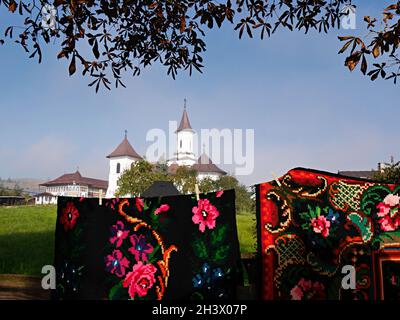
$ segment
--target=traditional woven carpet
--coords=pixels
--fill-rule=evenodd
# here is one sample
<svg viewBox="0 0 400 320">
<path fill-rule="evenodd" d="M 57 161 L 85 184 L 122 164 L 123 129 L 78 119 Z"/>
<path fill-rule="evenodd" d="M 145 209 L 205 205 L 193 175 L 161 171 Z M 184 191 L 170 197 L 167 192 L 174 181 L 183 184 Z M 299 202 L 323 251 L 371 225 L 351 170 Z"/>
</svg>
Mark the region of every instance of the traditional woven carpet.
<svg viewBox="0 0 400 320">
<path fill-rule="evenodd" d="M 58 216 L 56 229 L 55 262 L 57 277 L 57 288 L 54 293 L 55 299 L 131 299 L 135 300 L 176 299 L 235 299 L 237 281 L 242 280 L 239 265 L 240 258 L 235 216 L 235 195 L 233 190 L 201 195 L 198 202 L 194 196 L 174 196 L 159 198 L 104 199 L 100 207 L 98 199 L 58 197 Z"/>
<path fill-rule="evenodd" d="M 296 168 L 275 181 L 258 185 L 257 189 L 259 248 L 261 252 L 262 294 L 263 299 L 292 299 L 296 300 L 319 299 L 400 299 L 400 186 L 380 184 L 308 169 Z"/>
</svg>

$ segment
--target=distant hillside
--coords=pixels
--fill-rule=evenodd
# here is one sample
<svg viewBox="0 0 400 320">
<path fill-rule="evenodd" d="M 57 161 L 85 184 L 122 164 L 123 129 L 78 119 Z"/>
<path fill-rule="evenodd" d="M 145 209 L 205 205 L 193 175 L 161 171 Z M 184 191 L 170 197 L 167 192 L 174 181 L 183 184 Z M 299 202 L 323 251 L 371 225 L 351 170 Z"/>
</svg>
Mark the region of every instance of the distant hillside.
<svg viewBox="0 0 400 320">
<path fill-rule="evenodd" d="M 0 179 L 0 187 L 8 189 L 15 189 L 17 188 L 22 189 L 25 191 L 31 192 L 35 192 L 35 193 L 39 192 L 39 184 L 45 182 L 45 180 L 43 179 L 37 179 L 25 178 L 17 179 L 9 178 L 7 179 Z"/>
</svg>

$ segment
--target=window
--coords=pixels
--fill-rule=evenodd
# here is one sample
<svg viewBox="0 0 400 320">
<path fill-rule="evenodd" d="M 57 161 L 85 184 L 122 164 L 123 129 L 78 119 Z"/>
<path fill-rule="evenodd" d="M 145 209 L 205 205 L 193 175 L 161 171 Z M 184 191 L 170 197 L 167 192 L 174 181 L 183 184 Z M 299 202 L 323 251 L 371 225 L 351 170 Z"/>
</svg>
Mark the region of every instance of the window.
<svg viewBox="0 0 400 320">
<path fill-rule="evenodd" d="M 117 163 L 116 169 L 116 173 L 119 174 L 120 172 L 120 163 Z"/>
<path fill-rule="evenodd" d="M 182 140 L 180 140 L 180 148 L 182 148 Z"/>
</svg>

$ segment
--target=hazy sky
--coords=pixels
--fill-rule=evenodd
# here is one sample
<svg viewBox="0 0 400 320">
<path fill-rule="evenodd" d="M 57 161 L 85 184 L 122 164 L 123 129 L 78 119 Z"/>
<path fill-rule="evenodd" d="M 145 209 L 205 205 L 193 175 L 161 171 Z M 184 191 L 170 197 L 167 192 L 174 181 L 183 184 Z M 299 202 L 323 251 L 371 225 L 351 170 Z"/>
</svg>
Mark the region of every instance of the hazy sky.
<svg viewBox="0 0 400 320">
<path fill-rule="evenodd" d="M 0 177 L 54 178 L 64 173 L 74 171 L 78 165 L 82 175 L 105 179 L 108 175 L 108 161 L 105 157 L 121 142 L 124 130 L 128 130 L 129 139 L 139 154 L 144 154 L 149 144 L 145 140 L 147 131 L 153 128 L 168 129 L 168 120 L 180 120 L 184 98 L 188 98 L 188 111 L 193 128 L 247 128 L 255 130 L 255 169 L 252 175 L 239 177 L 244 183 L 251 184 L 271 180 L 271 171 L 282 174 L 291 168 L 299 166 L 331 171 L 372 169 L 380 161 L 387 161 L 391 155 L 400 158 L 400 142 L 398 92 L 400 88 L 389 81 L 372 82 L 358 71 L 351 74 L 343 65 L 345 57 L 337 54 L 341 46 L 336 36 L 350 33 L 344 30 L 332 32 L 328 35 L 279 32 L 267 40 L 250 39 L 238 40 L 238 34 L 229 27 L 208 32 L 204 74 L 190 76 L 182 72 L 175 81 L 166 75 L 166 69 L 157 65 L 143 72 L 139 78 L 126 78 L 127 89 L 102 90 L 97 94 L 87 86 L 88 80 L 81 77 L 79 71 L 72 77 L 68 76 L 66 62 L 55 59 L 57 50 L 50 48 L 45 51 L 44 62 L 40 65 L 29 58 L 17 44 L 0 47 Z M 390 1 L 358 1 L 357 26 L 364 28 L 362 17 L 368 13 L 374 15 Z M 2 29 L 9 20 L 0 24 Z M 0 11 L 2 18 L 8 13 Z"/>
</svg>

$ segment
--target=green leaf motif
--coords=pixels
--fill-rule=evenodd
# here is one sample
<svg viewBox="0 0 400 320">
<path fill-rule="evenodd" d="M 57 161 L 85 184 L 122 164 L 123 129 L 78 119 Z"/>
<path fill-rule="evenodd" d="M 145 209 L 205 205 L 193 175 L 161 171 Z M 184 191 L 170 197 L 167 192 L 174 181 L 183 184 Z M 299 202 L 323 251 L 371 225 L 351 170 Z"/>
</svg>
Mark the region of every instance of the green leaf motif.
<svg viewBox="0 0 400 320">
<path fill-rule="evenodd" d="M 310 229 L 310 225 L 311 227 L 310 223 L 303 223 L 305 224 L 301 224 L 303 225 L 301 226 L 303 230 L 307 230 Z"/>
<path fill-rule="evenodd" d="M 312 206 L 308 205 L 308 212 L 303 212 L 299 214 L 302 219 L 308 221 L 314 218 L 318 218 L 321 214 L 322 211 L 326 213 L 328 212 L 329 207 L 323 208 L 322 210 L 320 206 L 316 206 L 315 209 Z"/>
<path fill-rule="evenodd" d="M 227 231 L 227 226 L 225 225 L 221 225 L 215 229 L 214 232 L 211 233 L 211 243 L 212 245 L 216 245 L 225 239 Z"/>
<path fill-rule="evenodd" d="M 376 207 L 379 202 L 383 201 L 384 197 L 390 193 L 390 189 L 388 187 L 380 185 L 376 185 L 378 186 L 373 186 L 367 189 L 363 194 L 361 198 L 361 209 L 366 215 L 371 216 L 373 212 L 373 210 L 376 210 Z"/>
<path fill-rule="evenodd" d="M 123 281 L 120 282 L 112 287 L 109 293 L 109 300 L 114 300 L 120 298 L 123 293 L 124 289 L 122 283 Z"/>
<path fill-rule="evenodd" d="M 380 242 L 400 242 L 400 230 L 396 230 L 398 231 L 388 232 L 384 232 L 380 234 L 377 238 L 377 241 Z M 389 241 L 385 240 L 388 239 Z"/>
<path fill-rule="evenodd" d="M 159 226 L 159 219 L 158 221 L 159 216 L 154 214 L 152 214 L 150 215 L 151 219 L 151 224 L 153 228 L 153 229 L 157 230 Z"/>
<path fill-rule="evenodd" d="M 207 247 L 202 239 L 198 238 L 193 242 L 193 249 L 196 256 L 201 259 L 207 259 L 208 257 Z"/>
<path fill-rule="evenodd" d="M 229 245 L 225 245 L 218 247 L 218 248 L 215 252 L 214 258 L 214 262 L 220 262 L 228 257 L 229 249 L 230 249 Z"/>
<path fill-rule="evenodd" d="M 304 213 L 300 213 L 299 216 L 304 220 L 309 220 L 311 219 L 309 213 L 307 212 L 302 212 Z"/>
<path fill-rule="evenodd" d="M 157 259 L 157 254 L 160 248 L 160 245 L 157 245 L 149 255 L 148 257 L 148 261 L 151 263 L 154 263 Z"/>
<path fill-rule="evenodd" d="M 314 218 L 318 218 L 321 214 L 321 209 L 318 205 L 317 207 L 316 205 L 315 214 Z"/>
<path fill-rule="evenodd" d="M 357 226 L 361 233 L 361 234 L 363 241 L 367 242 L 368 241 L 372 238 L 373 234 L 371 224 L 369 220 L 365 217 L 364 217 L 357 213 L 350 213 L 347 217 L 347 219 Z"/>
</svg>

